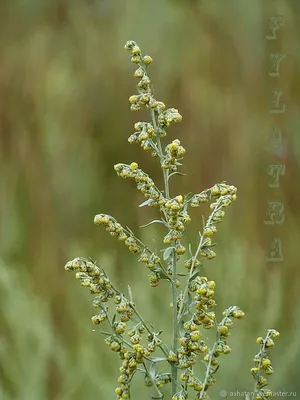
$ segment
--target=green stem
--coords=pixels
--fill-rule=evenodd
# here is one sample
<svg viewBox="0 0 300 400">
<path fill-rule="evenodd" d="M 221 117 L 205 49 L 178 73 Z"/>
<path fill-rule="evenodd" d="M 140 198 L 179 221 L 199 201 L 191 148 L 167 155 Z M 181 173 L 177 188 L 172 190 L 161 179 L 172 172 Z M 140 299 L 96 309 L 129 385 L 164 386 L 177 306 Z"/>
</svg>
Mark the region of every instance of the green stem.
<svg viewBox="0 0 300 400">
<path fill-rule="evenodd" d="M 145 327 L 147 331 L 150 335 L 153 335 L 153 332 L 152 332 L 143 318 L 136 308 L 131 302 L 130 304 L 131 308 L 133 309 L 136 315 L 140 321 Z M 158 346 L 162 351 L 165 355 L 167 358 L 168 356 L 168 352 L 164 349 L 164 345 L 166 348 L 166 346 L 163 342 L 162 345 Z"/>
<path fill-rule="evenodd" d="M 204 394 L 206 390 L 205 388 L 206 388 L 208 381 L 209 378 L 211 374 L 211 366 L 213 355 L 214 352 L 216 347 L 219 340 L 219 335 L 217 332 L 217 338 L 210 352 L 209 360 L 207 366 L 206 371 L 205 378 L 203 382 L 203 387 L 199 395 L 199 399 L 202 399 Z"/>
<path fill-rule="evenodd" d="M 184 312 L 184 307 L 185 301 L 187 294 L 189 286 L 190 280 L 194 271 L 194 266 L 199 253 L 203 245 L 203 242 L 204 236 L 199 233 L 201 236 L 200 235 L 200 240 L 196 251 L 194 257 L 187 282 L 185 287 L 184 292 L 181 298 L 178 312 L 177 321 L 179 324 L 181 320 Z"/>
<path fill-rule="evenodd" d="M 163 152 L 160 138 L 159 134 L 154 110 L 151 110 L 151 116 L 154 129 L 156 136 L 157 144 L 159 152 L 158 153 L 160 160 L 162 166 L 163 160 Z M 163 168 L 162 167 L 164 181 L 165 195 L 168 200 L 170 196 L 169 188 L 168 179 L 168 170 L 166 170 Z"/>
<path fill-rule="evenodd" d="M 258 374 L 255 380 L 254 389 L 252 393 L 252 400 L 256 398 L 255 397 L 258 391 L 259 375 L 259 373 L 261 369 L 262 361 L 264 357 L 265 350 L 265 346 L 268 339 L 271 335 L 271 334 L 270 330 L 267 334 L 266 338 L 264 340 L 263 344 L 261 345 L 260 354 L 260 360 L 258 366 L 257 365 L 258 370 Z"/>
<path fill-rule="evenodd" d="M 143 362 L 143 364 L 144 368 L 147 373 L 147 375 L 153 384 L 155 389 L 158 396 L 158 398 L 163 399 L 163 395 L 159 389 L 155 381 L 150 373 L 150 372 L 147 367 L 146 363 Z"/>
<path fill-rule="evenodd" d="M 150 254 L 154 254 L 153 253 L 141 240 L 136 237 L 132 231 L 128 228 L 124 229 L 127 234 L 132 235 L 137 242 Z M 164 266 L 161 261 L 157 264 L 160 266 L 166 277 L 166 279 L 171 280 L 168 276 L 167 272 Z"/>
<path fill-rule="evenodd" d="M 177 319 L 177 298 L 176 283 L 177 279 L 176 258 L 176 254 L 174 249 L 172 255 L 172 272 L 171 289 L 172 293 L 173 313 L 173 326 L 172 351 L 177 354 L 178 328 Z M 151 114 L 153 126 L 156 133 L 157 146 L 159 151 L 158 152 L 161 164 L 162 166 L 164 158 L 161 141 L 158 131 L 156 119 L 155 115 L 154 110 L 151 110 Z M 164 190 L 166 198 L 168 199 L 170 198 L 169 179 L 169 171 L 162 168 L 164 181 Z M 173 362 L 171 365 L 172 387 L 172 396 L 176 393 L 177 377 L 177 373 L 178 371 L 176 366 Z"/>
<path fill-rule="evenodd" d="M 173 333 L 172 350 L 176 355 L 177 353 L 178 332 L 177 315 L 177 301 L 176 282 L 177 278 L 176 269 L 176 255 L 175 250 L 173 250 L 172 261 L 172 280 L 171 284 L 172 290 L 173 314 Z M 176 393 L 177 373 L 178 371 L 176 366 L 173 362 L 171 365 L 172 385 L 172 396 Z"/>
<path fill-rule="evenodd" d="M 173 326 L 172 351 L 177 355 L 178 330 L 177 317 L 177 296 L 176 285 L 177 277 L 176 258 L 176 254 L 174 249 L 172 255 L 172 272 L 171 289 L 172 293 L 173 313 Z M 162 166 L 163 160 L 163 152 L 160 137 L 158 133 L 157 125 L 154 111 L 152 109 L 151 113 L 152 121 L 156 133 L 157 145 L 158 147 L 160 160 Z M 172 387 L 172 396 L 176 394 L 177 388 L 176 390 L 177 380 L 177 375 L 178 371 L 176 366 L 173 362 L 171 365 Z M 168 178 L 169 171 L 162 168 L 164 181 L 164 190 L 166 198 L 169 199 L 170 197 L 170 192 Z"/>
</svg>

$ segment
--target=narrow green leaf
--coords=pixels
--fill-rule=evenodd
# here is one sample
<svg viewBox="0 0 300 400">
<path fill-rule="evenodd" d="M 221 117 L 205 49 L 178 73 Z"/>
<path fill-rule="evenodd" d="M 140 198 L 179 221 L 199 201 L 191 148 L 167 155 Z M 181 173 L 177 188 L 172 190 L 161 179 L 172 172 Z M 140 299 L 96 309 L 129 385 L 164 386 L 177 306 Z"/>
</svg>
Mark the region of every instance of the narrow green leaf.
<svg viewBox="0 0 300 400">
<path fill-rule="evenodd" d="M 128 284 L 128 288 L 129 298 L 130 302 L 133 303 L 133 298 L 131 289 L 129 285 Z"/>
<path fill-rule="evenodd" d="M 177 175 L 186 176 L 186 174 L 176 171 L 172 173 L 168 176 L 168 181 L 173 175 Z"/>
<path fill-rule="evenodd" d="M 199 274 L 200 270 L 200 266 L 199 266 L 195 268 L 191 276 L 190 281 L 193 281 Z"/>
<path fill-rule="evenodd" d="M 185 335 L 185 331 L 183 327 L 184 323 L 181 319 L 180 328 L 179 326 L 179 331 L 180 337 L 183 337 Z"/>
<path fill-rule="evenodd" d="M 150 224 L 158 223 L 163 224 L 165 223 L 161 220 L 154 220 L 149 223 L 145 225 L 140 226 L 140 228 L 143 228 L 152 225 Z"/>
<path fill-rule="evenodd" d="M 172 252 L 172 250 L 175 248 L 173 247 L 169 247 L 165 249 L 163 255 L 164 262 L 165 261 L 171 256 Z"/>
<path fill-rule="evenodd" d="M 154 200 L 150 198 L 151 199 L 148 199 L 139 205 L 138 207 L 143 207 L 156 201 L 154 201 Z"/>
<path fill-rule="evenodd" d="M 155 370 L 156 364 L 155 366 L 155 361 L 151 363 L 149 370 L 150 377 L 153 379 L 155 378 Z"/>
<path fill-rule="evenodd" d="M 153 356 L 147 358 L 153 362 L 154 366 L 156 362 L 162 362 L 167 360 L 167 358 L 165 357 L 151 357 Z"/>
</svg>

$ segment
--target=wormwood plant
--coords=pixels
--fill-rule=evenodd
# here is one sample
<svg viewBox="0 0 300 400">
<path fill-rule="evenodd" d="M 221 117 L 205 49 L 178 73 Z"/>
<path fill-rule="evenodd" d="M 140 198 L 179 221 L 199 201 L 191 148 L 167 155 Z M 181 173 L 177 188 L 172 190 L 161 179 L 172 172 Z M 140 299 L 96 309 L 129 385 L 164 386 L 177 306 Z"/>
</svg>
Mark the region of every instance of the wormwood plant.
<svg viewBox="0 0 300 400">
<path fill-rule="evenodd" d="M 137 122 L 134 126 L 135 131 L 128 139 L 129 143 L 137 143 L 147 152 L 159 160 L 163 175 L 164 189 L 158 188 L 152 179 L 134 161 L 129 165 L 119 163 L 114 166 L 116 173 L 122 178 L 135 180 L 138 190 L 147 198 L 140 206 L 156 207 L 161 212 L 161 218 L 150 223 L 161 223 L 166 231 L 160 252 L 154 252 L 135 235 L 128 227 L 124 227 L 111 216 L 104 214 L 97 214 L 94 219 L 95 225 L 103 225 L 110 234 L 126 244 L 128 248 L 148 270 L 149 283 L 153 287 L 159 286 L 161 280 L 166 280 L 169 285 L 172 297 L 173 336 L 172 343 L 166 343 L 163 337 L 163 332 L 154 330 L 153 326 L 145 320 L 134 302 L 130 288 L 127 295 L 116 288 L 112 283 L 103 268 L 90 259 L 76 258 L 65 265 L 66 270 L 76 272 L 76 277 L 83 287 L 87 287 L 94 296 L 92 305 L 99 310 L 91 319 L 95 325 L 107 323 L 111 332 L 100 331 L 106 336 L 105 341 L 112 351 L 117 352 L 121 361 L 119 382 L 115 391 L 118 400 L 131 398 L 130 392 L 132 379 L 138 373 L 143 375 L 145 386 L 152 388 L 149 395 L 153 399 L 164 399 L 165 385 L 171 384 L 172 400 L 197 399 L 209 399 L 208 390 L 215 382 L 220 356 L 229 354 L 231 350 L 228 340 L 235 319 L 244 318 L 244 313 L 238 306 L 230 306 L 224 311 L 220 319 L 216 317 L 214 296 L 216 283 L 201 275 L 201 266 L 204 261 L 214 259 L 216 255 L 212 239 L 217 232 L 217 225 L 223 221 L 226 210 L 236 198 L 236 188 L 223 182 L 194 195 L 193 194 L 170 196 L 170 181 L 178 172 L 185 150 L 177 138 L 163 147 L 162 140 L 167 136 L 167 130 L 171 124 L 180 122 L 183 118 L 175 108 L 166 108 L 164 103 L 155 99 L 148 74 L 148 66 L 152 63 L 152 59 L 148 54 L 143 56 L 140 47 L 133 41 L 128 41 L 124 48 L 131 53 L 131 60 L 137 67 L 133 75 L 138 78 L 137 93 L 129 98 L 132 111 L 137 111 L 144 107 L 150 112 L 150 121 Z M 256 339 L 261 348 L 253 360 L 254 365 L 251 370 L 255 383 L 251 398 L 257 400 L 265 399 L 272 395 L 271 391 L 265 388 L 267 384 L 266 376 L 273 373 L 269 353 L 270 348 L 274 346 L 273 338 L 280 336 L 277 331 L 270 329 L 265 337 Z M 211 211 L 206 221 L 202 216 L 203 228 L 199 235 L 196 249 L 190 244 L 187 250 L 182 243 L 188 224 L 191 220 L 188 211 L 190 207 L 199 207 L 203 203 L 208 203 Z M 212 344 L 206 343 L 201 336 L 204 330 L 215 330 L 215 339 Z M 194 365 L 203 362 L 203 373 L 201 377 L 195 376 Z M 179 263 L 182 259 L 184 267 L 182 272 Z M 182 290 L 179 278 L 184 281 Z"/>
</svg>

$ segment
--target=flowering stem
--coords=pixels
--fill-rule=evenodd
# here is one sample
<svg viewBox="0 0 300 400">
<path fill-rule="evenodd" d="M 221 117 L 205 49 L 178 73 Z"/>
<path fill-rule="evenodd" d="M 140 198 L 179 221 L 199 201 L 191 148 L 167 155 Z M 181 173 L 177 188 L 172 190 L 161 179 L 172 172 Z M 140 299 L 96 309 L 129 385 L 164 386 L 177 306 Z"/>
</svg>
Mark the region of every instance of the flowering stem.
<svg viewBox="0 0 300 400">
<path fill-rule="evenodd" d="M 158 398 L 163 399 L 163 395 L 159 389 L 156 383 L 148 369 L 146 363 L 143 362 L 143 365 L 148 377 L 151 381 L 153 384 L 158 396 Z"/>
<path fill-rule="evenodd" d="M 178 328 L 177 319 L 177 299 L 176 282 L 177 278 L 176 259 L 176 254 L 174 248 L 171 257 L 172 267 L 172 271 L 171 288 L 172 292 L 173 314 L 173 330 L 172 351 L 177 354 Z M 156 134 L 157 146 L 159 151 L 158 153 L 160 160 L 161 165 L 163 164 L 164 158 L 161 142 L 158 130 L 156 118 L 154 111 L 155 110 L 151 110 L 151 116 L 154 129 Z M 162 167 L 164 182 L 164 191 L 166 199 L 170 199 L 170 193 L 168 177 L 169 171 L 163 168 Z M 172 387 L 172 396 L 176 393 L 177 375 L 177 367 L 173 362 L 171 365 Z"/>
<path fill-rule="evenodd" d="M 156 135 L 157 144 L 159 152 L 158 153 L 160 160 L 162 166 L 164 155 L 163 157 L 163 152 L 161 144 L 160 136 L 159 136 L 157 124 L 154 110 L 151 110 L 151 116 L 153 125 Z M 170 196 L 169 190 L 168 177 L 168 170 L 166 170 L 163 168 L 162 167 L 164 181 L 165 195 L 168 200 Z"/>
<path fill-rule="evenodd" d="M 271 330 L 270 332 L 269 330 L 261 346 L 260 353 L 260 358 L 258 366 L 257 367 L 259 372 L 261 369 L 262 361 L 264 357 L 266 343 L 271 336 L 272 334 Z M 252 400 L 256 398 L 255 397 L 259 389 L 258 384 L 259 386 L 259 374 L 258 376 L 255 380 L 254 389 L 252 395 Z"/>
<path fill-rule="evenodd" d="M 218 342 L 220 340 L 220 336 L 218 332 L 217 335 L 217 337 L 215 342 L 211 350 L 210 349 L 209 359 L 206 370 L 205 378 L 203 382 L 203 387 L 200 393 L 199 398 L 200 399 L 202 399 L 205 392 L 209 377 L 210 377 L 211 373 L 211 366 L 213 355 L 214 352 Z"/>
<path fill-rule="evenodd" d="M 179 324 L 181 320 L 184 312 L 184 306 L 188 291 L 189 287 L 189 284 L 193 274 L 194 270 L 195 263 L 204 243 L 205 236 L 199 232 L 200 238 L 200 240 L 196 251 L 194 257 L 190 270 L 189 276 L 187 280 L 187 281 L 183 295 L 181 299 L 178 314 L 177 321 Z M 209 217 L 207 221 L 206 226 L 210 225 L 215 214 L 222 207 L 220 207 L 222 203 L 222 198 L 220 198 L 217 203 L 216 207 L 215 208 Z"/>
</svg>

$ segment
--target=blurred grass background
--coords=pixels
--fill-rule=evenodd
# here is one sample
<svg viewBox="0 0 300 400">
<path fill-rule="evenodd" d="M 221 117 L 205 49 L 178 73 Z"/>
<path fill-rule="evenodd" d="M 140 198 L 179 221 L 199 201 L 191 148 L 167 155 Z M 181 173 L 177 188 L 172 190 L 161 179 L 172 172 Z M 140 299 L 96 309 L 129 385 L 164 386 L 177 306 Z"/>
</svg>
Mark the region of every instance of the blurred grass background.
<svg viewBox="0 0 300 400">
<path fill-rule="evenodd" d="M 180 110 L 184 121 L 169 130 L 168 142 L 178 137 L 187 150 L 183 170 L 188 176 L 174 178 L 172 193 L 198 192 L 223 180 L 238 187 L 238 200 L 228 212 L 217 236 L 217 258 L 204 268 L 207 276 L 216 280 L 219 311 L 232 304 L 240 305 L 246 312 L 246 318 L 237 323 L 231 338 L 232 354 L 222 359 L 216 386 L 211 392 L 218 400 L 220 390 L 252 390 L 252 379 L 249 373 L 252 357 L 257 351 L 255 339 L 271 327 L 282 332 L 273 353 L 275 376 L 270 381 L 272 390 L 300 392 L 298 375 L 300 350 L 299 250 L 299 206 L 300 116 L 299 107 L 300 77 L 299 28 L 300 4 L 298 0 L 275 1 L 247 0 L 125 1 L 94 0 L 2 0 L 0 6 L 0 172 L 1 176 L 0 219 L 0 399 L 36 400 L 113 399 L 119 367 L 119 359 L 107 349 L 100 334 L 94 332 L 90 317 L 93 313 L 89 295 L 63 269 L 65 262 L 77 256 L 91 257 L 103 265 L 113 281 L 125 290 L 130 282 L 137 305 L 157 327 L 169 332 L 167 287 L 164 281 L 159 288 L 148 288 L 147 273 L 123 246 L 93 224 L 94 214 L 102 212 L 113 215 L 124 225 L 128 225 L 150 243 L 161 238 L 161 233 L 151 228 L 137 230 L 136 226 L 148 223 L 156 214 L 152 209 L 136 208 L 143 200 L 132 184 L 117 177 L 113 170 L 114 163 L 137 161 L 158 183 L 162 182 L 159 167 L 137 147 L 128 145 L 127 138 L 133 131 L 133 123 L 143 119 L 144 115 L 130 112 L 127 98 L 135 92 L 134 67 L 123 47 L 126 40 L 133 39 L 155 60 L 150 71 L 157 99 Z M 264 225 L 268 201 L 281 200 L 285 207 L 285 223 L 279 226 Z M 266 146 L 274 124 L 281 127 L 285 150 L 279 154 L 267 152 Z M 265 258 L 270 242 L 276 235 L 282 239 L 284 262 L 266 263 Z M 269 189 L 268 167 L 269 163 L 286 163 L 286 172 L 277 189 Z M 280 87 L 288 110 L 282 115 L 269 114 L 271 91 Z M 267 40 L 268 18 L 273 15 L 283 15 L 285 22 L 275 41 Z M 276 79 L 269 76 L 270 65 L 269 52 L 287 53 Z M 197 209 L 187 237 L 194 243 L 201 222 L 201 211 Z M 135 399 L 149 398 L 148 391 L 141 397 L 141 381 L 134 385 Z"/>
</svg>

